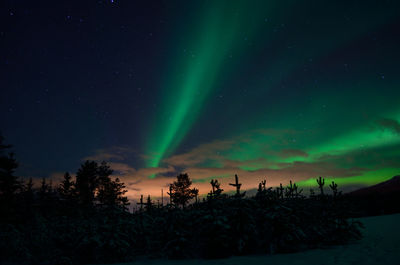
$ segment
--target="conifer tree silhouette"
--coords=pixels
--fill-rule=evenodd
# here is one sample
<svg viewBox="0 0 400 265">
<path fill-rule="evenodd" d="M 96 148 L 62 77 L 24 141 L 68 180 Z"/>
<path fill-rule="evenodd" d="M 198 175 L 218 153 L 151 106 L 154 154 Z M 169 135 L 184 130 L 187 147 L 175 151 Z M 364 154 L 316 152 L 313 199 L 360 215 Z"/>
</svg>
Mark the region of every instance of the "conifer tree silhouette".
<svg viewBox="0 0 400 265">
<path fill-rule="evenodd" d="M 33 180 L 32 177 L 30 177 L 26 185 L 25 184 L 24 195 L 25 201 L 29 204 L 31 204 L 34 198 L 33 184 Z"/>
<path fill-rule="evenodd" d="M 329 186 L 331 189 L 333 193 L 333 197 L 335 198 L 341 194 L 341 192 L 339 192 L 337 188 L 338 188 L 337 182 L 336 184 L 333 180 L 332 182 Z"/>
<path fill-rule="evenodd" d="M 195 200 L 196 205 L 197 204 L 199 200 L 198 199 L 199 191 L 196 187 L 195 189 L 194 187 L 193 192 Z"/>
<path fill-rule="evenodd" d="M 213 179 L 210 181 L 211 187 L 212 185 L 212 190 L 208 194 L 208 198 L 213 198 L 220 197 L 223 191 L 224 190 L 220 188 L 220 184 L 217 179 Z"/>
<path fill-rule="evenodd" d="M 142 210 L 143 209 L 143 205 L 147 204 L 143 202 L 143 195 L 141 195 L 140 200 L 141 201 L 137 202 L 137 205 L 140 205 L 140 210 Z"/>
<path fill-rule="evenodd" d="M 114 205 L 121 208 L 126 210 L 128 205 L 130 205 L 129 201 L 127 196 L 124 196 L 127 191 L 126 188 L 125 184 L 122 182 L 121 182 L 119 178 L 117 178 L 110 183 L 112 183 L 111 188 L 113 196 L 113 201 L 112 199 L 113 205 Z"/>
<path fill-rule="evenodd" d="M 107 208 L 118 207 L 124 209 L 129 205 L 129 199 L 123 195 L 127 192 L 125 184 L 118 178 L 114 180 L 110 178 L 113 173 L 113 171 L 109 165 L 104 161 L 98 166 L 96 162 L 96 170 L 95 172 L 96 176 L 93 180 L 93 186 L 96 197 L 92 198 L 97 200 L 95 201 L 102 206 Z"/>
<path fill-rule="evenodd" d="M 286 187 L 285 194 L 286 198 L 293 198 L 294 194 L 294 189 L 293 185 L 292 180 L 290 180 L 290 184 Z"/>
<path fill-rule="evenodd" d="M 68 173 L 70 172 L 65 172 L 63 179 L 58 189 L 58 192 L 62 199 L 67 200 L 68 200 L 72 199 L 74 190 L 73 191 L 74 183 L 70 174 Z"/>
<path fill-rule="evenodd" d="M 171 191 L 169 194 L 174 204 L 182 206 L 183 209 L 188 202 L 188 201 L 192 199 L 196 196 L 196 189 L 191 189 L 192 182 L 189 177 L 188 174 L 184 173 L 186 174 L 180 174 L 177 176 L 177 180 L 172 183 L 170 187 L 171 187 Z"/>
<path fill-rule="evenodd" d="M 47 195 L 48 195 L 50 189 L 48 184 L 46 182 L 46 178 L 43 177 L 41 181 L 39 192 L 39 198 L 41 201 L 45 201 L 47 199 Z"/>
<path fill-rule="evenodd" d="M 145 204 L 145 207 L 146 211 L 150 211 L 152 208 L 154 203 L 153 203 L 150 195 L 148 195 L 147 200 Z"/>
<path fill-rule="evenodd" d="M 302 194 L 303 189 L 299 189 L 299 187 L 295 182 L 293 186 L 294 192 L 294 197 L 296 198 L 300 198 L 302 197 L 301 192 Z"/>
<path fill-rule="evenodd" d="M 260 193 L 266 190 L 266 180 L 264 180 L 260 182 L 258 188 L 257 192 L 258 191 Z"/>
<path fill-rule="evenodd" d="M 246 192 L 241 193 L 240 190 L 242 184 L 240 182 L 239 184 L 238 176 L 239 175 L 235 174 L 235 183 L 229 183 L 229 185 L 234 186 L 236 188 L 236 192 L 235 197 L 239 198 L 244 197 Z"/>
<path fill-rule="evenodd" d="M 98 179 L 98 183 L 97 181 L 98 187 L 97 199 L 101 206 L 102 205 L 110 206 L 116 204 L 112 185 L 112 181 L 110 176 L 113 172 L 113 170 L 107 164 L 104 160 L 97 169 Z"/>
<path fill-rule="evenodd" d="M 81 204 L 86 206 L 93 205 L 95 196 L 95 191 L 98 185 L 98 177 L 97 173 L 98 164 L 94 161 L 86 161 L 78 170 L 76 177 L 75 188 L 77 195 L 78 199 Z"/>
<path fill-rule="evenodd" d="M 14 153 L 10 152 L 11 153 L 6 154 L 6 150 L 12 147 L 11 145 L 6 145 L 2 143 L 4 139 L 0 134 L 0 200 L 4 203 L 10 203 L 15 200 L 15 195 L 17 191 L 21 191 L 23 186 L 21 181 L 14 174 L 15 169 L 19 166 L 14 157 Z"/>
<path fill-rule="evenodd" d="M 169 192 L 166 193 L 169 195 L 169 205 L 173 206 L 171 205 L 173 205 L 172 196 L 171 197 L 172 191 L 172 184 L 169 184 Z"/>
<path fill-rule="evenodd" d="M 280 186 L 276 188 L 277 195 L 278 199 L 282 199 L 283 201 L 284 195 L 284 191 L 285 189 L 282 185 L 282 183 L 280 183 Z"/>
<path fill-rule="evenodd" d="M 324 196 L 324 192 L 323 187 L 325 183 L 325 179 L 320 176 L 320 177 L 316 179 L 318 186 L 319 184 L 320 194 L 322 196 Z"/>
</svg>

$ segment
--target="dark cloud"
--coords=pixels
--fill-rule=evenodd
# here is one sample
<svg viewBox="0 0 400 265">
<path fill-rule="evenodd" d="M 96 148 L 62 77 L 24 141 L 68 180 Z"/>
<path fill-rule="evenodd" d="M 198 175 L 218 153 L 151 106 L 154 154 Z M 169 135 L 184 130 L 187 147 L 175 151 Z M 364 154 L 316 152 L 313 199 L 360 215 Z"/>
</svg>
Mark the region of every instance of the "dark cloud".
<svg viewBox="0 0 400 265">
<path fill-rule="evenodd" d="M 135 180 L 137 181 L 132 181 L 127 183 L 128 186 L 136 185 L 142 182 L 142 180 Z"/>
<path fill-rule="evenodd" d="M 295 157 L 308 157 L 308 154 L 305 152 L 301 150 L 297 149 L 283 149 L 282 151 L 281 149 L 280 155 L 282 158 Z"/>
<path fill-rule="evenodd" d="M 132 191 L 139 192 L 143 190 L 139 188 L 138 188 L 129 187 L 130 190 Z"/>
<path fill-rule="evenodd" d="M 391 130 L 395 132 L 400 134 L 400 124 L 397 120 L 386 118 L 382 118 L 377 121 L 377 124 L 384 128 L 390 129 Z"/>
<path fill-rule="evenodd" d="M 95 150 L 95 154 L 85 157 L 82 159 L 83 161 L 87 160 L 102 161 L 108 161 L 106 162 L 115 161 L 121 161 L 125 160 L 127 156 L 132 156 L 132 153 L 136 152 L 135 151 L 134 149 L 128 147 L 120 146 L 113 146 L 108 148 L 100 149 Z"/>
</svg>

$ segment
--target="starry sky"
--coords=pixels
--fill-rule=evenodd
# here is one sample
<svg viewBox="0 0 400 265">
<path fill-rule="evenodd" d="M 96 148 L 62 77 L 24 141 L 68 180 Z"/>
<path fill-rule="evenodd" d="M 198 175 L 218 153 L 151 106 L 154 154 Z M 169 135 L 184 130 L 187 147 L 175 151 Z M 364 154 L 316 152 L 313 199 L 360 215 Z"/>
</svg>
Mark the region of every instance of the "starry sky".
<svg viewBox="0 0 400 265">
<path fill-rule="evenodd" d="M 318 175 L 336 181 L 345 189 L 375 184 L 400 173 L 400 33 L 400 4 L 396 1 L 288 1 L 205 1 L 130 1 L 126 0 L 80 1 L 7 1 L 0 2 L 0 129 L 7 142 L 12 144 L 20 165 L 18 174 L 25 177 L 60 179 L 64 171 L 75 172 L 85 159 L 110 162 L 115 174 L 127 184 L 129 198 L 136 198 L 141 194 L 157 196 L 179 172 L 187 172 L 202 194 L 209 192 L 209 179 L 218 178 L 226 192 L 234 175 L 238 173 L 244 189 L 254 189 L 263 178 L 272 186 L 293 180 L 304 186 L 313 185 Z"/>
</svg>

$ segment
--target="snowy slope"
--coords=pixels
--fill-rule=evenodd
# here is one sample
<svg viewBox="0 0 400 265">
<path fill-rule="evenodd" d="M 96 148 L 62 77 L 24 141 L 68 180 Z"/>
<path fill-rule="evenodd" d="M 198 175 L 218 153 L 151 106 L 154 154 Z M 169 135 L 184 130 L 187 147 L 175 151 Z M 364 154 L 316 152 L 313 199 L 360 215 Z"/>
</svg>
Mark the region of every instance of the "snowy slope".
<svg viewBox="0 0 400 265">
<path fill-rule="evenodd" d="M 255 256 L 233 257 L 227 259 L 213 260 L 182 260 L 178 261 L 168 260 L 145 260 L 129 263 L 124 263 L 124 265 L 194 265 L 241 265 L 264 264 L 278 265 L 282 264 L 286 265 L 308 265 L 312 264 L 321 265 L 342 265 L 346 264 L 367 265 L 400 265 L 400 232 L 399 228 L 400 220 L 400 214 L 363 218 L 359 219 L 365 224 L 364 238 L 356 243 L 324 249 L 316 249 L 297 253 Z"/>
</svg>

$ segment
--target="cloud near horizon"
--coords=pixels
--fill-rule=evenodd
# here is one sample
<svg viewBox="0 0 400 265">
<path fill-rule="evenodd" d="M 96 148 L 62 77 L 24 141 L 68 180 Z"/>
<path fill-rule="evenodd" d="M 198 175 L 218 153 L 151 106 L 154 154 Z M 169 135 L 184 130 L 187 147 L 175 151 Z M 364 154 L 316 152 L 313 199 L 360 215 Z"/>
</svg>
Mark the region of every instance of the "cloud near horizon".
<svg viewBox="0 0 400 265">
<path fill-rule="evenodd" d="M 238 173 L 243 189 L 255 189 L 261 180 L 266 179 L 269 186 L 278 186 L 281 182 L 285 185 L 291 180 L 297 182 L 307 183 L 307 180 L 320 176 L 334 178 L 345 185 L 358 187 L 384 180 L 390 175 L 398 173 L 399 165 L 396 159 L 398 146 L 375 145 L 357 148 L 349 145 L 345 151 L 337 152 L 335 148 L 343 148 L 343 146 L 337 146 L 333 145 L 327 150 L 328 143 L 315 152 L 316 146 L 303 146 L 300 140 L 305 137 L 303 132 L 298 132 L 291 130 L 254 130 L 238 136 L 223 140 L 216 140 L 199 145 L 186 152 L 173 155 L 163 160 L 162 167 L 150 168 L 134 168 L 127 161 L 132 150 L 121 148 L 115 148 L 99 150 L 94 155 L 83 159 L 103 160 L 107 157 L 115 177 L 119 177 L 127 186 L 128 191 L 127 195 L 132 200 L 138 199 L 142 194 L 157 198 L 161 196 L 161 189 L 163 189 L 165 197 L 169 182 L 173 182 L 177 173 L 188 173 L 194 184 L 203 195 L 209 192 L 211 179 L 215 178 L 220 181 L 224 190 L 228 192 L 234 189 L 228 184 L 232 182 L 234 175 Z"/>
</svg>

